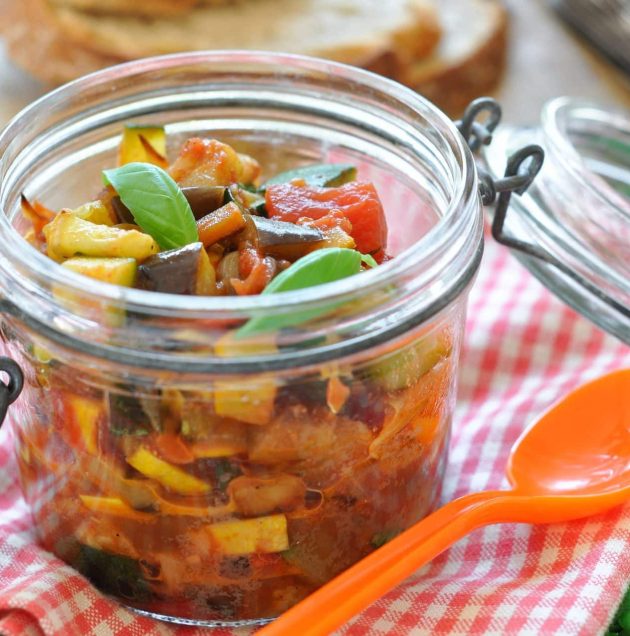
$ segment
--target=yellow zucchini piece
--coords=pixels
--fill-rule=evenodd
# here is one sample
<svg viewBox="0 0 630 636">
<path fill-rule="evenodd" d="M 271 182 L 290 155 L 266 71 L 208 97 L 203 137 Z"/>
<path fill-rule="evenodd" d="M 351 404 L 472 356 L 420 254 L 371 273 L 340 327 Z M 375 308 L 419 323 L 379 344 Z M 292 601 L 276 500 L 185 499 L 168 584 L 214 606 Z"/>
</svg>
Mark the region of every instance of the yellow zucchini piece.
<svg viewBox="0 0 630 636">
<path fill-rule="evenodd" d="M 129 519 L 145 523 L 150 523 L 156 520 L 156 516 L 149 513 L 136 511 L 121 499 L 117 497 L 103 497 L 79 494 L 79 497 L 84 505 L 91 511 Z"/>
<path fill-rule="evenodd" d="M 211 490 L 211 486 L 203 481 L 187 473 L 175 466 L 157 457 L 144 447 L 139 447 L 132 455 L 127 458 L 127 462 L 138 471 L 148 477 L 153 479 L 165 487 L 175 492 L 186 495 L 204 494 Z"/>
<path fill-rule="evenodd" d="M 208 530 L 219 551 L 227 555 L 243 555 L 255 553 L 270 553 L 281 552 L 289 548 L 286 517 L 282 514 L 278 514 L 251 519 L 227 521 L 208 526 Z"/>
<path fill-rule="evenodd" d="M 270 422 L 272 417 L 276 392 L 275 382 L 269 379 L 260 378 L 251 380 L 246 383 L 235 386 L 234 383 L 219 381 L 215 383 L 215 399 L 214 403 L 216 414 L 235 419 L 252 425 L 264 425 Z"/>
<path fill-rule="evenodd" d="M 126 125 L 124 129 L 122 139 L 119 147 L 118 162 L 119 166 L 133 162 L 141 162 L 150 163 L 162 167 L 166 167 L 166 136 L 164 126 L 132 125 Z M 154 152 L 149 151 L 140 139 L 142 137 Z"/>
<path fill-rule="evenodd" d="M 159 246 L 150 235 L 134 230 L 127 230 L 95 224 L 84 220 L 67 211 L 61 211 L 52 222 L 46 225 L 43 229 L 47 242 L 48 254 L 52 259 L 59 261 L 79 255 L 94 257 L 134 258 L 140 262 L 159 252 Z"/>
<path fill-rule="evenodd" d="M 99 423 L 105 416 L 103 402 L 98 400 L 71 393 L 66 393 L 64 398 L 66 409 L 67 424 L 70 435 L 75 442 L 79 442 L 90 454 L 95 455 L 98 453 L 97 435 Z"/>
<path fill-rule="evenodd" d="M 137 266 L 135 259 L 131 258 L 106 258 L 84 257 L 74 257 L 64 262 L 62 266 L 75 272 L 101 281 L 116 285 L 127 287 L 132 287 L 135 281 L 136 276 Z"/>
<path fill-rule="evenodd" d="M 113 211 L 102 201 L 96 200 L 84 204 L 74 209 L 66 210 L 77 217 L 95 224 L 110 226 L 115 225 L 118 221 L 116 216 Z"/>
<path fill-rule="evenodd" d="M 218 415 L 238 420 L 249 424 L 264 425 L 270 422 L 273 415 L 275 398 L 277 391 L 277 386 L 274 378 L 261 375 L 239 381 L 219 381 L 215 382 L 214 403 L 215 411 Z M 215 346 L 215 353 L 221 357 L 235 357 L 260 353 L 273 353 L 277 351 L 276 344 L 268 342 L 249 342 L 235 340 L 229 335 L 220 339 Z"/>
<path fill-rule="evenodd" d="M 376 382 L 388 391 L 394 391 L 406 388 L 416 383 L 421 377 L 432 369 L 440 362 L 451 355 L 452 347 L 451 342 L 445 334 L 437 334 L 424 336 L 416 342 L 376 362 L 366 369 L 367 374 Z"/>
</svg>

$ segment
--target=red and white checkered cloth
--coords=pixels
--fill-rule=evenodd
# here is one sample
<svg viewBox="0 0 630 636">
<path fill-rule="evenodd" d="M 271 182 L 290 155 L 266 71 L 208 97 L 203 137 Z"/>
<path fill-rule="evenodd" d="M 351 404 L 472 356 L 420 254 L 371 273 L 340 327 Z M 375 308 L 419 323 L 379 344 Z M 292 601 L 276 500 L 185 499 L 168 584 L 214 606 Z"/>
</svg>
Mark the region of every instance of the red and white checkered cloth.
<svg viewBox="0 0 630 636">
<path fill-rule="evenodd" d="M 339 632 L 345 636 L 382 636 L 463 634 L 506 635 L 603 634 L 630 580 L 630 506 L 596 517 L 567 524 L 533 527 L 525 525 L 495 525 L 472 533 L 359 616 Z M 445 500 L 473 491 L 506 487 L 503 470 L 512 444 L 532 418 L 573 387 L 608 371 L 630 366 L 630 349 L 590 324 L 561 303 L 523 269 L 503 248 L 489 241 L 481 271 L 471 295 L 466 345 L 461 365 L 459 404 L 454 424 L 451 457 L 443 495 Z M 208 634 L 208 630 L 167 625 L 136 615 L 104 597 L 71 569 L 36 546 L 28 511 L 19 492 L 9 430 L 6 425 L 0 434 L 0 633 L 4 636 L 140 636 Z M 216 629 L 212 636 L 247 635 L 252 631 Z"/>
</svg>

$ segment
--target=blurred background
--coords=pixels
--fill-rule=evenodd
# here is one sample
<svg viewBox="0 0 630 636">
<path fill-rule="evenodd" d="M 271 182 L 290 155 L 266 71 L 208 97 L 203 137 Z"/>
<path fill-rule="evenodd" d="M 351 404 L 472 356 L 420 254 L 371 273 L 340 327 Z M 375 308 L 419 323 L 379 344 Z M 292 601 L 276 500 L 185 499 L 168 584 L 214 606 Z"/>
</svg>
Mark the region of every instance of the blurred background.
<svg viewBox="0 0 630 636">
<path fill-rule="evenodd" d="M 321 55 L 359 65 L 391 76 L 424 93 L 452 116 L 459 115 L 463 106 L 477 95 L 497 95 L 504 107 L 505 119 L 514 123 L 532 123 L 537 121 L 541 105 L 548 99 L 561 94 L 588 97 L 604 104 L 630 106 L 630 0 L 132 0 L 0 0 L 0 119 L 2 123 L 50 87 L 97 68 L 140 56 L 196 48 L 263 48 Z"/>
</svg>

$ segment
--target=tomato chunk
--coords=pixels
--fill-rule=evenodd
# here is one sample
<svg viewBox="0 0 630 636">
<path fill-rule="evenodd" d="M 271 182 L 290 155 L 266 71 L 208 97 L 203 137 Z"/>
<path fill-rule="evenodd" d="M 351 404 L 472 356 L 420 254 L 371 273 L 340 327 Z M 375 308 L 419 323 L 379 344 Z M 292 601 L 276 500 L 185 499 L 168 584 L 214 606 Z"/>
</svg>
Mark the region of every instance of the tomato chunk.
<svg viewBox="0 0 630 636">
<path fill-rule="evenodd" d="M 352 182 L 336 188 L 323 188 L 295 185 L 290 183 L 269 186 L 266 191 L 266 207 L 270 217 L 294 223 L 302 217 L 318 219 L 338 209 L 352 224 L 350 235 L 354 238 L 358 250 L 364 253 L 369 253 L 385 248 L 387 239 L 387 227 L 383 207 L 374 186 L 368 182 Z"/>
</svg>

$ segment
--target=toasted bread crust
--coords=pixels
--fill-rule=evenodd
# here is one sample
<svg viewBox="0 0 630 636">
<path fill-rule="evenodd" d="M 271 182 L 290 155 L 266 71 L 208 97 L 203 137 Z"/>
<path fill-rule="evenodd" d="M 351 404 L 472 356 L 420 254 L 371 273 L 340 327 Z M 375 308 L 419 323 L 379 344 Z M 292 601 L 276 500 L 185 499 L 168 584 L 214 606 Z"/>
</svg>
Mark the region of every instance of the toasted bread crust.
<svg viewBox="0 0 630 636">
<path fill-rule="evenodd" d="M 461 11 L 458 21 L 445 21 L 446 31 L 442 42 L 431 56 L 408 67 L 405 74 L 399 79 L 422 94 L 452 116 L 459 116 L 470 102 L 475 98 L 491 92 L 496 88 L 504 72 L 507 59 L 509 28 L 508 12 L 500 0 L 444 0 L 440 10 Z M 467 12 L 473 20 L 481 21 L 477 29 L 468 30 Z M 459 47 L 449 47 L 449 40 L 458 40 Z"/>
<path fill-rule="evenodd" d="M 136 16 L 148 18 L 160 16 L 173 16 L 187 12 L 197 5 L 216 6 L 236 3 L 241 0 L 117 0 L 49 0 L 54 7 L 69 8 L 94 14 L 132 16 Z"/>
</svg>

